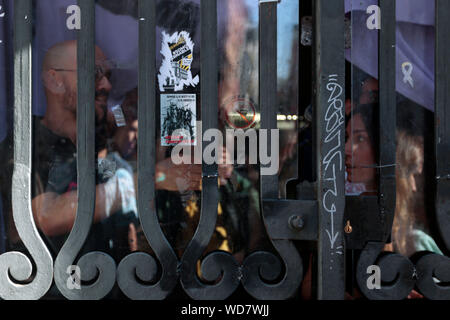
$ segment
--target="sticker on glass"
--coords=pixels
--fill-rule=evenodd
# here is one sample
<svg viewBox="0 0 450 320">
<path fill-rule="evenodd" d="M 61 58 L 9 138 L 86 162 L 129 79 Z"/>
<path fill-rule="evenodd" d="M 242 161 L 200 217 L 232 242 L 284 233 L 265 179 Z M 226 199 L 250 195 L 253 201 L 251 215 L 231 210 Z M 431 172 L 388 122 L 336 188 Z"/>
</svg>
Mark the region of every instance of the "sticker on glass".
<svg viewBox="0 0 450 320">
<path fill-rule="evenodd" d="M 126 122 L 125 117 L 123 113 L 123 111 L 120 105 L 117 105 L 113 107 L 112 106 L 111 110 L 114 116 L 114 117 L 117 127 L 122 127 L 126 126 Z"/>
<path fill-rule="evenodd" d="M 161 97 L 161 146 L 174 146 L 179 144 L 184 145 L 196 145 L 196 94 L 163 94 Z"/>
<path fill-rule="evenodd" d="M 186 86 L 190 86 L 195 87 L 199 82 L 199 76 L 197 75 L 193 78 L 191 67 L 193 61 L 194 45 L 188 32 L 183 31 L 174 33 L 170 36 L 163 31 L 162 34 L 162 42 L 161 53 L 163 56 L 163 60 L 158 75 L 159 87 L 161 92 L 172 91 L 181 91 Z"/>
</svg>

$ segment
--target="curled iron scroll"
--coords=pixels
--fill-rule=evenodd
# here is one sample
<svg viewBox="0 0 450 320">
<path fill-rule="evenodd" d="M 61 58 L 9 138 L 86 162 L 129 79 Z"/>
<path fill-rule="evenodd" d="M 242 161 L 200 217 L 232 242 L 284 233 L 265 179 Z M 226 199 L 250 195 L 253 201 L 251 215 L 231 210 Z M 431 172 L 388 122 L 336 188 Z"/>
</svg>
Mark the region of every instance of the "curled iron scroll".
<svg viewBox="0 0 450 320">
<path fill-rule="evenodd" d="M 54 280 L 61 293 L 68 299 L 81 300 L 92 300 L 101 299 L 109 293 L 115 284 L 116 274 L 116 264 L 112 257 L 102 252 L 91 252 L 81 257 L 78 262 L 81 278 L 80 288 L 74 289 L 67 284 L 69 276 L 67 270 L 74 262 L 87 238 L 94 217 L 96 196 L 96 173 L 93 164 L 95 160 L 95 141 L 91 138 L 95 136 L 95 112 L 92 108 L 92 103 L 95 99 L 95 81 L 94 77 L 95 61 L 95 0 L 77 0 L 83 14 L 82 27 L 78 34 L 77 52 L 78 78 L 84 81 L 78 81 L 77 132 L 77 147 L 78 187 L 78 203 L 75 222 L 67 240 L 61 249 L 55 261 Z"/>
<path fill-rule="evenodd" d="M 427 298 L 434 300 L 450 300 L 450 258 L 438 254 L 428 253 L 419 259 L 416 265 L 417 273 L 417 286 L 420 292 Z"/>
<path fill-rule="evenodd" d="M 278 300 L 290 298 L 300 285 L 303 275 L 301 258 L 291 240 L 275 240 L 268 234 L 275 249 L 279 256 L 268 252 L 256 252 L 247 257 L 244 261 L 242 269 L 242 283 L 246 291 L 257 299 L 274 299 Z M 268 135 L 263 135 L 259 145 L 267 146 L 267 150 L 272 150 L 271 146 L 279 142 L 278 132 L 270 129 L 277 129 L 276 114 L 277 110 L 273 106 L 277 105 L 277 89 L 276 85 L 277 65 L 277 2 L 260 2 L 259 8 L 260 14 L 259 32 L 260 36 L 260 77 L 259 82 L 261 117 L 261 129 L 268 129 Z M 262 174 L 265 165 L 261 164 L 260 194 L 262 201 L 278 199 L 278 177 L 276 172 L 274 176 Z M 261 204 L 261 215 L 264 225 L 267 213 Z"/>
<path fill-rule="evenodd" d="M 117 270 L 117 282 L 122 291 L 130 298 L 136 300 L 161 300 L 167 297 L 176 285 L 178 280 L 177 269 L 178 261 L 176 255 L 165 238 L 159 225 L 158 219 L 153 204 L 145 205 L 146 201 L 140 201 L 139 208 L 141 224 L 149 243 L 157 255 L 162 266 L 162 272 L 159 280 L 155 280 L 158 273 L 158 267 L 157 263 L 153 257 L 145 253 L 139 252 L 130 254 L 123 259 L 120 263 Z M 139 199 L 145 199 L 142 192 L 141 191 Z"/>
<path fill-rule="evenodd" d="M 239 285 L 238 264 L 231 254 L 222 251 L 214 252 L 206 256 L 201 263 L 200 277 L 198 273 L 198 262 L 212 237 L 216 224 L 219 199 L 218 180 L 218 168 L 217 162 L 212 164 L 202 163 L 202 186 L 200 219 L 195 233 L 188 245 L 182 257 L 180 267 L 180 274 L 182 287 L 191 298 L 201 300 L 218 300 L 225 299 L 231 295 Z M 218 68 L 217 45 L 217 0 L 201 0 L 201 46 L 202 50 L 201 61 L 201 87 L 202 133 L 205 138 L 202 146 L 204 151 L 207 146 L 205 133 L 209 129 L 218 127 L 218 89 L 217 82 Z"/>
<path fill-rule="evenodd" d="M 242 282 L 244 287 L 254 298 L 262 300 L 282 300 L 290 298 L 296 291 L 300 285 L 303 275 L 303 267 L 302 260 L 291 240 L 272 240 L 272 243 L 281 257 L 283 262 L 282 266 L 280 258 L 269 252 L 256 252 L 252 254 L 245 259 L 242 274 Z M 284 268 L 284 275 L 281 280 L 276 281 L 282 274 Z"/>
<path fill-rule="evenodd" d="M 21 239 L 35 263 L 36 270 L 34 276 L 32 263 L 27 256 L 19 252 L 8 252 L 0 256 L 0 298 L 8 300 L 32 300 L 41 298 L 49 289 L 52 283 L 53 267 L 53 261 L 50 253 L 38 233 L 33 217 L 31 206 L 31 165 L 32 161 L 31 152 L 32 148 L 31 101 L 31 52 L 32 30 L 31 19 L 26 18 L 31 16 L 32 8 L 31 0 L 16 1 L 14 19 L 15 35 L 14 44 L 15 57 L 14 64 L 15 73 L 14 84 L 14 93 L 15 97 L 14 108 L 14 169 L 12 181 L 12 195 L 13 217 L 16 228 Z"/>
<path fill-rule="evenodd" d="M 201 263 L 201 276 L 203 280 L 198 277 L 197 262 L 201 257 L 211 238 L 216 224 L 218 203 L 218 181 L 217 177 L 204 177 L 202 185 L 202 199 L 200 220 L 196 231 L 193 238 L 184 252 L 181 262 L 181 282 L 184 289 L 191 298 L 199 300 L 219 300 L 226 299 L 235 291 L 239 284 L 238 264 L 231 254 L 219 251 L 211 253 L 205 257 Z"/>
<path fill-rule="evenodd" d="M 129 298 L 139 300 L 157 300 L 164 299 L 175 287 L 178 279 L 177 270 L 178 260 L 176 255 L 164 235 L 160 227 L 156 211 L 154 178 L 155 174 L 155 129 L 141 132 L 138 142 L 138 210 L 142 228 L 147 240 L 159 259 L 161 266 L 161 274 L 159 280 L 155 280 L 158 274 L 158 264 L 153 257 L 145 253 L 133 253 L 125 257 L 120 263 L 117 270 L 117 281 L 120 288 Z M 145 128 L 155 128 L 155 68 L 153 61 L 155 61 L 155 29 L 156 25 L 155 0 L 139 0 L 139 18 L 139 63 L 140 67 L 139 76 L 139 123 Z"/>
<path fill-rule="evenodd" d="M 30 167 L 16 162 L 13 177 L 13 192 L 12 197 L 14 222 L 23 243 L 28 250 L 36 265 L 36 275 L 32 278 L 33 269 L 32 264 L 28 257 L 22 253 L 18 252 L 8 252 L 0 256 L 0 298 L 8 300 L 36 300 L 42 297 L 49 289 L 52 283 L 53 269 L 53 261 L 50 253 L 40 237 L 34 222 L 31 207 L 30 193 L 31 177 L 31 172 Z M 33 280 L 29 283 L 21 283 L 29 279 Z M 24 195 L 24 188 L 27 190 Z"/>
<path fill-rule="evenodd" d="M 401 300 L 407 297 L 414 287 L 415 283 L 414 275 L 415 271 L 413 263 L 407 258 L 399 254 L 391 253 L 380 254 L 384 247 L 384 242 L 368 242 L 361 254 L 358 261 L 356 278 L 359 287 L 362 292 L 367 298 L 375 300 Z M 381 288 L 377 289 L 369 289 L 368 281 L 371 274 L 367 271 L 368 267 L 373 265 L 379 266 L 381 273 Z"/>
</svg>

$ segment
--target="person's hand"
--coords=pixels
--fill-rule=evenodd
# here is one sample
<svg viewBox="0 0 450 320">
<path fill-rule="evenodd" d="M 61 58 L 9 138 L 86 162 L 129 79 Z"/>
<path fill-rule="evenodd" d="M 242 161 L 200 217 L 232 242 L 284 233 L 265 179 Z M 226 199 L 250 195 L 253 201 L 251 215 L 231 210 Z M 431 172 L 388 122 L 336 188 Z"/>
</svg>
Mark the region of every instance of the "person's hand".
<svg viewBox="0 0 450 320">
<path fill-rule="evenodd" d="M 157 163 L 156 168 L 156 188 L 171 191 L 177 191 L 181 192 L 197 190 L 201 190 L 202 180 L 202 164 L 180 164 L 178 165 L 174 164 L 170 157 Z M 220 184 L 222 185 L 226 184 L 228 180 L 231 176 L 233 171 L 233 166 L 231 163 L 231 155 L 224 146 L 222 154 L 222 163 L 218 165 L 218 171 Z"/>
<path fill-rule="evenodd" d="M 190 190 L 201 190 L 202 173 L 202 169 L 201 165 L 191 164 L 183 164 L 177 165 L 172 162 L 171 158 L 166 158 L 165 160 L 161 161 L 156 164 L 156 188 L 159 189 L 171 191 L 177 191 L 184 192 Z"/>
<path fill-rule="evenodd" d="M 138 247 L 137 234 L 136 228 L 133 222 L 129 224 L 128 236 L 128 240 L 129 248 L 130 252 L 133 252 L 138 251 Z"/>
<path fill-rule="evenodd" d="M 230 152 L 224 146 L 222 154 L 222 164 L 219 164 L 218 167 L 219 179 L 220 185 L 225 185 L 230 177 L 231 177 L 233 170 L 234 169 L 232 164 L 232 156 Z"/>
</svg>

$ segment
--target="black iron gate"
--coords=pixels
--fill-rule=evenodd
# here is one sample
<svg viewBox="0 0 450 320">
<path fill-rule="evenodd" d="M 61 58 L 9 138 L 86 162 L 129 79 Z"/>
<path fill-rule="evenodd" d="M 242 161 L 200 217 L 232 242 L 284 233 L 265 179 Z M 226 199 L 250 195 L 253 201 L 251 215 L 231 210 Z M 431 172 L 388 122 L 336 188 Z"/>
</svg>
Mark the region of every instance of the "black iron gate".
<svg viewBox="0 0 450 320">
<path fill-rule="evenodd" d="M 137 207 L 143 232 L 154 253 L 134 252 L 117 262 L 105 252 L 90 252 L 79 258 L 80 251 L 87 238 L 94 217 L 96 193 L 95 168 L 91 165 L 96 159 L 95 140 L 95 111 L 92 107 L 95 95 L 95 0 L 78 0 L 82 16 L 77 49 L 78 71 L 78 97 L 77 130 L 78 205 L 76 219 L 70 234 L 54 261 L 35 224 L 31 207 L 32 138 L 31 87 L 31 62 L 33 31 L 32 0 L 16 0 L 14 11 L 14 167 L 12 194 L 14 223 L 30 257 L 18 252 L 7 252 L 0 256 L 0 296 L 4 299 L 38 299 L 44 296 L 54 282 L 63 296 L 69 299 L 102 299 L 117 285 L 129 299 L 157 300 L 165 299 L 179 283 L 188 297 L 198 300 L 219 300 L 229 298 L 241 285 L 248 294 L 257 299 L 285 300 L 297 294 L 306 272 L 297 244 L 306 241 L 313 243 L 317 256 L 314 273 L 318 300 L 344 299 L 349 278 L 354 278 L 360 291 L 368 299 L 404 299 L 415 288 L 428 299 L 450 299 L 450 260 L 446 256 L 429 253 L 414 262 L 399 254 L 382 252 L 391 235 L 396 202 L 396 55 L 396 1 L 380 0 L 381 24 L 379 43 L 379 91 L 378 182 L 378 195 L 345 196 L 345 89 L 346 85 L 344 1 L 313 0 L 313 83 L 313 128 L 315 181 L 295 184 L 296 199 L 280 199 L 278 175 L 260 175 L 261 218 L 274 251 L 257 251 L 250 254 L 240 264 L 229 252 L 215 251 L 203 256 L 216 226 L 219 197 L 217 164 L 202 163 L 201 215 L 193 236 L 180 259 L 168 241 L 159 223 L 155 204 L 157 200 L 155 184 L 156 166 L 156 92 L 157 82 L 155 35 L 157 10 L 155 0 L 138 0 L 139 38 L 139 119 Z M 446 0 L 436 0 L 435 158 L 436 214 L 444 244 L 450 249 L 450 179 L 450 111 L 450 60 L 449 23 L 450 3 Z M 277 0 L 259 0 L 259 87 L 260 129 L 277 129 Z M 202 0 L 200 5 L 201 25 L 201 105 L 202 134 L 212 128 L 218 128 L 218 41 L 217 0 Z M 68 285 L 68 269 L 76 265 L 82 270 L 81 287 L 75 290 Z M 374 289 L 368 286 L 370 266 L 379 266 L 381 274 L 381 287 Z M 274 137 L 270 133 L 267 138 L 269 149 Z M 203 140 L 203 149 L 209 145 Z"/>
</svg>

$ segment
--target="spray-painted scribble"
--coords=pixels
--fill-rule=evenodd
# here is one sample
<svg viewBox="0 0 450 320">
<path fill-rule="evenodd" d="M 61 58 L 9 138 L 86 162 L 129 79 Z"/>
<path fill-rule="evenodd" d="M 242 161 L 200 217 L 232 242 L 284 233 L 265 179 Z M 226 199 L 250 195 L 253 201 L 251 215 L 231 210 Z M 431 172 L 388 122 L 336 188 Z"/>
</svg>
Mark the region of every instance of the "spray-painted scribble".
<svg viewBox="0 0 450 320">
<path fill-rule="evenodd" d="M 338 190 L 337 178 L 339 173 L 343 171 L 343 158 L 341 149 L 343 145 L 342 136 L 342 132 L 345 119 L 344 114 L 344 104 L 342 99 L 343 89 L 338 83 L 337 79 L 337 75 L 330 75 L 326 87 L 330 94 L 328 101 L 328 107 L 324 117 L 326 134 L 323 142 L 324 148 L 328 151 L 323 160 L 323 184 L 326 191 L 323 196 L 322 203 L 325 210 L 330 216 L 331 221 L 330 223 L 331 229 L 325 229 L 330 241 L 330 246 L 332 250 L 341 232 L 336 232 L 334 227 L 334 214 L 337 210 L 336 201 L 343 190 Z"/>
</svg>

